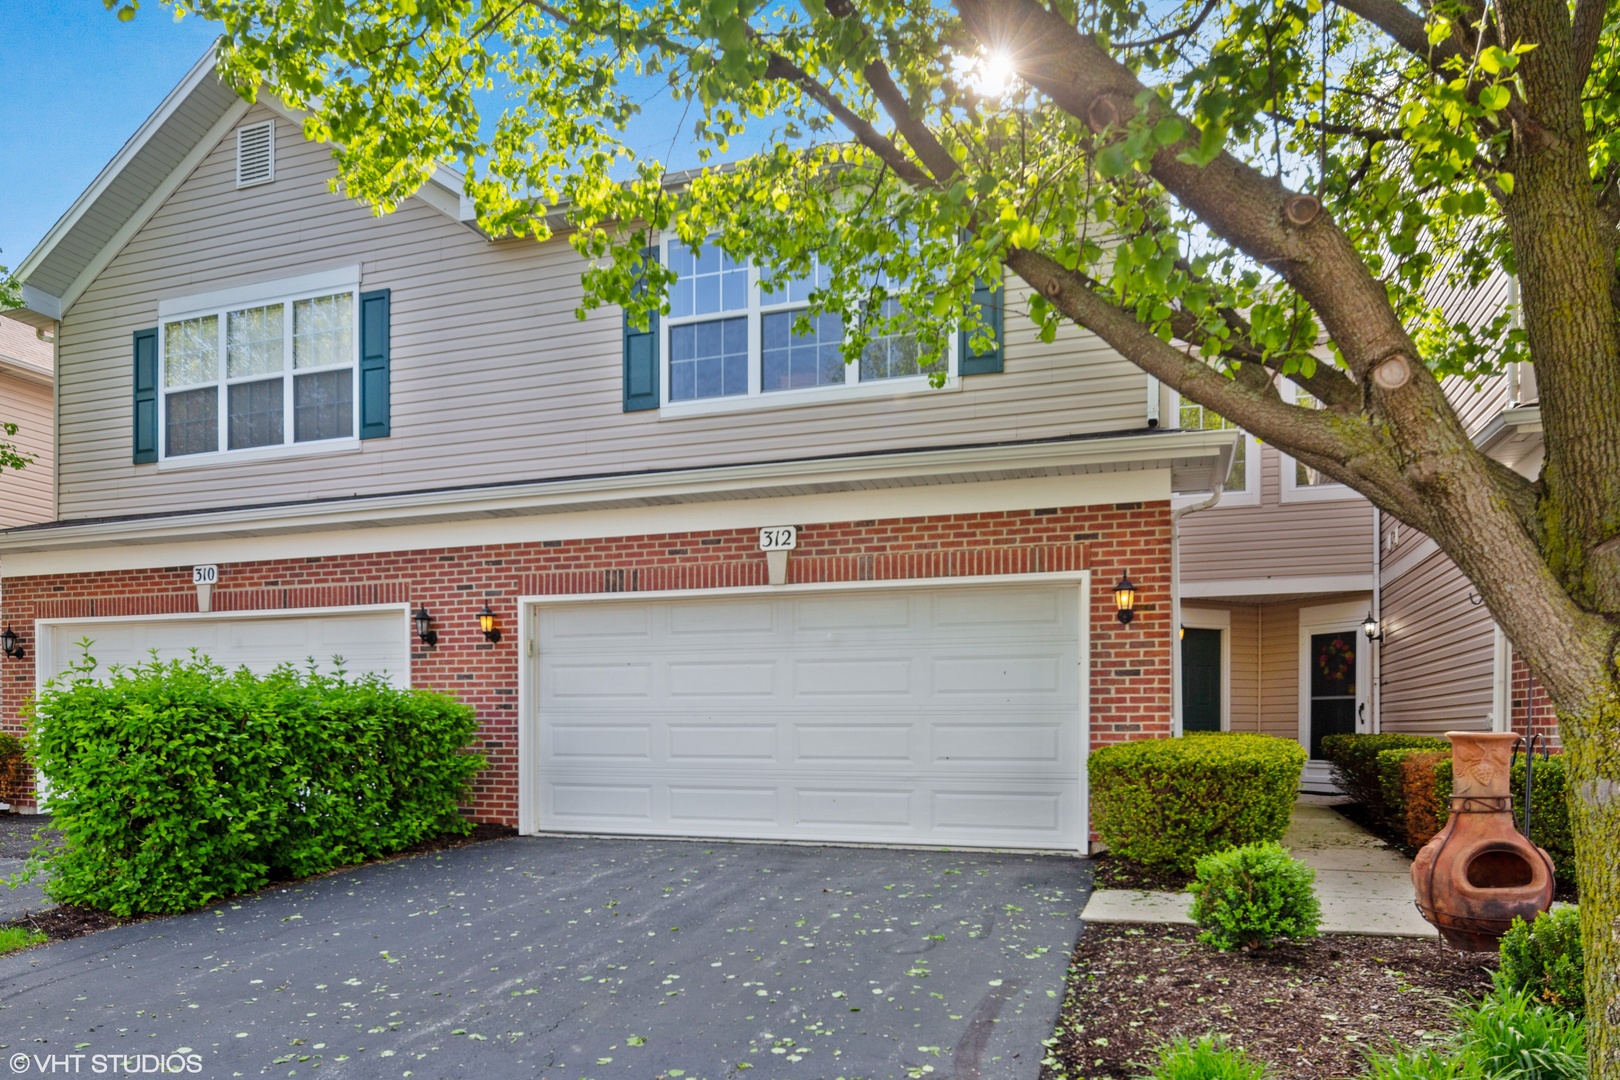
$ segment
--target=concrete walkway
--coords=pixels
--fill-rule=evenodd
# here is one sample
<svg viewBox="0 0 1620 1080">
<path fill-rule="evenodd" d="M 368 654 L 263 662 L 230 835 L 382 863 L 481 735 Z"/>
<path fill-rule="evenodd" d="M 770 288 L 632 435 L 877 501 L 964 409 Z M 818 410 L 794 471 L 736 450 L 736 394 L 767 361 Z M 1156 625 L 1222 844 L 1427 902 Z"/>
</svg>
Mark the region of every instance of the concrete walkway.
<svg viewBox="0 0 1620 1080">
<path fill-rule="evenodd" d="M 1437 933 L 1416 911 L 1410 876 L 1410 861 L 1332 810 L 1333 799 L 1303 795 L 1296 805 L 1289 829 L 1281 841 L 1293 854 L 1316 870 L 1316 890 L 1322 913 L 1321 931 L 1334 933 L 1435 938 Z M 1189 894 L 1124 890 L 1096 890 L 1081 916 L 1087 922 L 1163 923 L 1191 924 Z"/>
</svg>

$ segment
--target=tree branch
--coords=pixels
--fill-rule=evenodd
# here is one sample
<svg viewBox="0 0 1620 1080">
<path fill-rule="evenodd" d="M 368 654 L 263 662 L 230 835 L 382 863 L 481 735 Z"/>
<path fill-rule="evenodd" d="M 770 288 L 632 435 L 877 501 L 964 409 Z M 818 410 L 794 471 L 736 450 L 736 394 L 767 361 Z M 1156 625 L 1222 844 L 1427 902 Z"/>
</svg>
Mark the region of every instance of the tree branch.
<svg viewBox="0 0 1620 1080">
<path fill-rule="evenodd" d="M 1196 33 L 1209 16 L 1218 5 L 1219 0 L 1206 0 L 1204 5 L 1190 24 L 1147 38 L 1113 43 L 1114 47 L 1122 49 L 1149 47 L 1167 43 L 1173 40 Z"/>
<path fill-rule="evenodd" d="M 1583 87 L 1590 75 L 1600 43 L 1609 0 L 1576 0 L 1571 26 L 1572 64 L 1575 89 Z"/>
</svg>

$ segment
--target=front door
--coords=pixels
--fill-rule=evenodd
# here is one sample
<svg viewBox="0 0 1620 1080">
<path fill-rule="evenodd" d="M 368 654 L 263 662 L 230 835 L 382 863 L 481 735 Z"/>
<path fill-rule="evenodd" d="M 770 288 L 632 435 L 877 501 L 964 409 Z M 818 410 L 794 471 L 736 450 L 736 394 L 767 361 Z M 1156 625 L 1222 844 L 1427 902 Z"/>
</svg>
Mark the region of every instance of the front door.
<svg viewBox="0 0 1620 1080">
<path fill-rule="evenodd" d="M 1184 732 L 1221 731 L 1222 691 L 1221 629 L 1185 628 L 1182 640 L 1182 709 Z"/>
<path fill-rule="evenodd" d="M 1357 672 L 1359 636 L 1355 628 L 1310 634 L 1307 655 L 1309 690 L 1309 750 L 1311 759 L 1323 759 L 1322 741 L 1327 735 L 1355 733 L 1357 717 Z"/>
</svg>

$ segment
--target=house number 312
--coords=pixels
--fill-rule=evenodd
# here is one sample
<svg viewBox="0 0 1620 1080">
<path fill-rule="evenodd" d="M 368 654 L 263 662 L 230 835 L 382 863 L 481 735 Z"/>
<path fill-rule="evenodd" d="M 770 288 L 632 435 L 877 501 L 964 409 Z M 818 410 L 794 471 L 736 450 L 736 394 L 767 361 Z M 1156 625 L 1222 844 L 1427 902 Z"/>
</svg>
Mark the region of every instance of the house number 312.
<svg viewBox="0 0 1620 1080">
<path fill-rule="evenodd" d="M 760 532 L 760 549 L 764 551 L 772 551 L 791 550 L 796 547 L 796 526 L 763 527 Z"/>
</svg>

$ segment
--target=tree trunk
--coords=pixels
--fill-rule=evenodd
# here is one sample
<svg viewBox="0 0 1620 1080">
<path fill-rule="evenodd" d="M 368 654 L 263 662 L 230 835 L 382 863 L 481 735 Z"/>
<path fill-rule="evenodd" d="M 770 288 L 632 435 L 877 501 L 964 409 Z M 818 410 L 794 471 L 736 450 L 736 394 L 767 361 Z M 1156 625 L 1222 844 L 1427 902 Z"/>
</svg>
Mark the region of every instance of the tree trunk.
<svg viewBox="0 0 1620 1080">
<path fill-rule="evenodd" d="M 1583 712 L 1560 714 L 1560 729 L 1565 748 L 1570 818 L 1576 851 L 1582 938 L 1585 951 L 1585 987 L 1587 1006 L 1588 1075 L 1593 1080 L 1620 1080 L 1620 694 L 1612 690 Z"/>
</svg>

